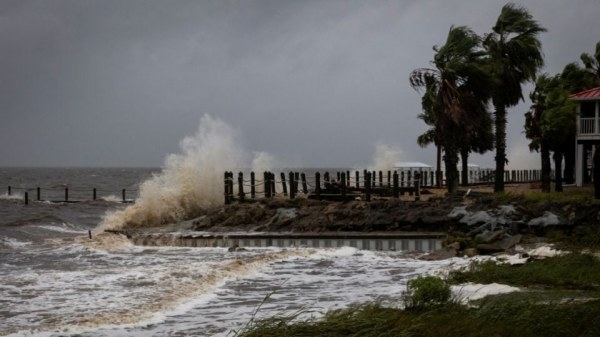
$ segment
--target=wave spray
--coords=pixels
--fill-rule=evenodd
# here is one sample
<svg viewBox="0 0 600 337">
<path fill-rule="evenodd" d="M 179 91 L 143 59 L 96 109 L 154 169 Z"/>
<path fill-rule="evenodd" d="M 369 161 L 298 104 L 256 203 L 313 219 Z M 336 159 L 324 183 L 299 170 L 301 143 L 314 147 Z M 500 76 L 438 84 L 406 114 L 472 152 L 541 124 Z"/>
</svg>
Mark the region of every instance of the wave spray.
<svg viewBox="0 0 600 337">
<path fill-rule="evenodd" d="M 237 142 L 235 130 L 223 121 L 206 115 L 201 118 L 199 127 L 195 135 L 183 139 L 180 144 L 181 154 L 172 154 L 167 157 L 162 171 L 140 185 L 139 197 L 134 204 L 122 210 L 107 214 L 99 226 L 99 230 L 112 229 L 119 229 L 127 227 L 157 226 L 163 224 L 175 222 L 197 216 L 204 209 L 223 204 L 223 174 L 226 170 L 230 170 L 241 167 L 243 160 L 244 154 Z"/>
</svg>

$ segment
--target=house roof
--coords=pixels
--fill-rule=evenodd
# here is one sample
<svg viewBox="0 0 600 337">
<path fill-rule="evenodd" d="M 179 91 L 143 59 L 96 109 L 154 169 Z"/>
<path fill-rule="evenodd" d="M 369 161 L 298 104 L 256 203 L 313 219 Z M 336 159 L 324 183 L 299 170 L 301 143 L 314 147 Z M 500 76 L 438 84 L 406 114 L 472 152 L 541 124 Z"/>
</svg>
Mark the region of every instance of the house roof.
<svg viewBox="0 0 600 337">
<path fill-rule="evenodd" d="M 597 88 L 594 88 L 577 93 L 571 95 L 570 98 L 573 100 L 600 100 L 600 87 L 595 87 Z"/>
<path fill-rule="evenodd" d="M 431 166 L 421 162 L 397 162 L 396 164 L 395 162 L 394 168 L 431 168 Z"/>
</svg>

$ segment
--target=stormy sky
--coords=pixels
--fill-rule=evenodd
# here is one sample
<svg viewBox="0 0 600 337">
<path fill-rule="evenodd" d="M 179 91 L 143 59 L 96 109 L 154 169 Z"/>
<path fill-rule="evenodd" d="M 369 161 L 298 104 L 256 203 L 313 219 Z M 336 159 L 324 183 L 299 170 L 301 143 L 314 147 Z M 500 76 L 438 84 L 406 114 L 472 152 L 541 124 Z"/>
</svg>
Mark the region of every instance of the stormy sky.
<svg viewBox="0 0 600 337">
<path fill-rule="evenodd" d="M 489 32 L 505 2 L 488 0 L 435 1 L 431 0 L 361 1 L 256 1 L 252 0 L 182 1 L 127 0 L 54 1 L 1 0 L 0 11 L 0 166 L 161 166 L 167 153 L 178 152 L 180 139 L 195 132 L 202 115 L 209 114 L 239 130 L 241 145 L 247 151 L 265 151 L 289 165 L 319 167 L 357 166 L 370 164 L 377 143 L 402 150 L 402 159 L 434 164 L 435 148 L 420 149 L 415 138 L 427 128 L 416 116 L 420 113 L 420 95 L 409 86 L 408 75 L 414 68 L 427 67 L 433 56 L 432 46 L 442 44 L 451 25 L 468 25 L 480 34 Z M 541 36 L 546 62 L 545 72 L 559 73 L 567 62 L 578 61 L 581 52 L 592 52 L 600 37 L 600 6 L 597 0 L 529 0 L 521 2 L 548 31 Z M 512 167 L 537 165 L 537 155 L 527 155 L 523 129 L 523 113 L 529 108 L 529 101 L 509 110 L 508 149 Z M 491 168 L 494 154 L 473 157 L 473 162 Z M 525 87 L 525 97 L 532 88 Z"/>
</svg>

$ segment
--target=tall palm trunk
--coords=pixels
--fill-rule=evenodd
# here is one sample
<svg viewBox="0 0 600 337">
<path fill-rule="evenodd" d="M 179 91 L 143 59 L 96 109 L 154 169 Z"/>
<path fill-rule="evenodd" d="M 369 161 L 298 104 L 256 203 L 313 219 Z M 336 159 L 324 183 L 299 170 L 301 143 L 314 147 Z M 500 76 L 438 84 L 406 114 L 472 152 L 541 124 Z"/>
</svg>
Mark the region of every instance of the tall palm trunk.
<svg viewBox="0 0 600 337">
<path fill-rule="evenodd" d="M 495 111 L 495 125 L 496 155 L 495 157 L 496 165 L 495 181 L 494 192 L 504 192 L 504 177 L 506 158 L 506 125 L 507 121 L 506 116 L 507 113 L 504 105 L 494 103 Z"/>
<path fill-rule="evenodd" d="M 468 168 L 468 162 L 469 152 L 468 148 L 462 148 L 460 152 L 461 158 L 461 162 L 462 166 L 461 171 L 461 185 L 464 186 L 468 186 L 469 182 L 469 176 L 468 178 L 469 173 Z"/>
<path fill-rule="evenodd" d="M 541 164 L 541 191 L 548 194 L 551 190 L 550 176 L 551 170 L 550 153 L 547 139 L 542 139 L 540 144 Z"/>
<path fill-rule="evenodd" d="M 564 172 L 564 182 L 567 184 L 574 184 L 574 174 L 575 162 L 576 158 L 575 157 L 575 152 L 576 148 L 573 144 L 576 142 L 573 140 L 570 145 L 565 145 L 564 156 L 565 163 Z"/>
<path fill-rule="evenodd" d="M 436 172 L 436 186 L 439 188 L 443 187 L 442 186 L 442 178 L 441 163 L 442 153 L 442 149 L 441 145 L 437 144 Z"/>
<path fill-rule="evenodd" d="M 559 151 L 555 151 L 553 157 L 555 164 L 555 191 L 557 192 L 561 192 L 563 191 L 562 180 L 562 162 L 563 156 L 562 152 Z"/>
<path fill-rule="evenodd" d="M 458 190 L 458 172 L 457 168 L 458 160 L 458 151 L 452 146 L 446 146 L 445 149 L 445 155 L 444 160 L 446 168 L 446 178 L 447 190 L 449 194 L 455 194 Z"/>
</svg>

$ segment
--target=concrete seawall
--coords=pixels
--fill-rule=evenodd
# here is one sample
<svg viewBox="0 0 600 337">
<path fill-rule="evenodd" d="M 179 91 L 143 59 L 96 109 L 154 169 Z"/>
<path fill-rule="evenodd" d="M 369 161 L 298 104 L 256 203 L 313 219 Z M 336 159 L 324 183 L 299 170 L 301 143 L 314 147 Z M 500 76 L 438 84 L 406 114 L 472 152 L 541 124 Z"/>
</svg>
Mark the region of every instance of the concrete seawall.
<svg viewBox="0 0 600 337">
<path fill-rule="evenodd" d="M 429 252 L 442 248 L 442 240 L 446 234 L 434 232 L 360 233 L 341 233 L 337 232 L 329 233 L 211 233 L 202 232 L 172 233 L 128 233 L 124 231 L 118 231 L 117 233 L 126 235 L 135 245 L 150 246 L 212 247 L 231 247 L 235 245 L 242 247 L 294 247 L 333 248 L 347 246 L 365 250 L 388 251 L 406 251 Z"/>
</svg>

